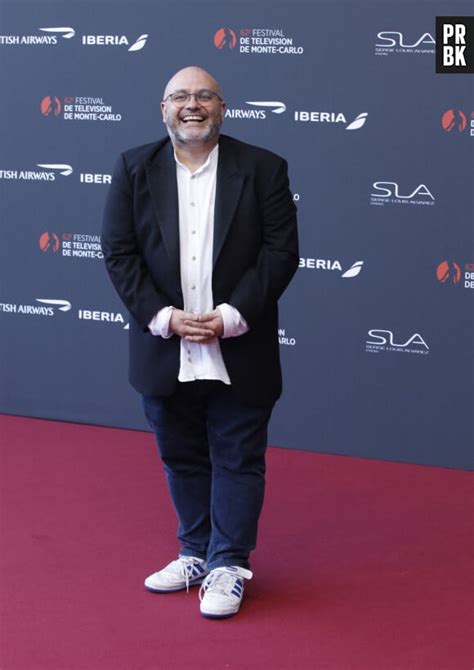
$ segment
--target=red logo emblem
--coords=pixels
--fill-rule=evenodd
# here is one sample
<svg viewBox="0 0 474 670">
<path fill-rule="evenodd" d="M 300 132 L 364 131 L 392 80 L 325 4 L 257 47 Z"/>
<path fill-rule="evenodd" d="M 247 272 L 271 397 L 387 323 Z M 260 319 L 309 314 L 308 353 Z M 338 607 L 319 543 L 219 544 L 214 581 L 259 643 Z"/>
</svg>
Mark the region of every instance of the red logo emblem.
<svg viewBox="0 0 474 670">
<path fill-rule="evenodd" d="M 441 123 L 444 130 L 449 132 L 456 128 L 460 132 L 464 131 L 467 125 L 467 119 L 464 113 L 460 110 L 450 109 L 443 114 Z"/>
<path fill-rule="evenodd" d="M 458 264 L 453 261 L 445 260 L 439 264 L 436 270 L 436 276 L 438 280 L 442 283 L 452 283 L 456 284 L 460 282 L 461 276 L 461 270 Z"/>
<path fill-rule="evenodd" d="M 58 116 L 61 114 L 62 108 L 61 102 L 58 97 L 54 96 L 47 96 L 42 99 L 41 104 L 41 113 L 45 116 Z"/>
<path fill-rule="evenodd" d="M 42 252 L 52 252 L 56 253 L 59 249 L 60 245 L 60 241 L 58 235 L 55 233 L 45 232 L 40 235 L 39 241 L 39 246 Z"/>
<path fill-rule="evenodd" d="M 214 45 L 219 49 L 229 48 L 232 49 L 236 47 L 237 41 L 237 36 L 235 32 L 231 29 L 221 28 L 215 33 L 214 38 Z"/>
</svg>

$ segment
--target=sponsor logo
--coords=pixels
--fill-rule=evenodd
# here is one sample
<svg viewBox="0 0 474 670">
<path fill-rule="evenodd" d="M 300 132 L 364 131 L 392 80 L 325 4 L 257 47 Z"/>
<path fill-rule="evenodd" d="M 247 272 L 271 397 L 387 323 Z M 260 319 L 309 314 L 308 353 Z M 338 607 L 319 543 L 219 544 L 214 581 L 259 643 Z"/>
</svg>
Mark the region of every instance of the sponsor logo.
<svg viewBox="0 0 474 670">
<path fill-rule="evenodd" d="M 280 345 L 289 346 L 295 346 L 296 344 L 296 339 L 288 335 L 285 329 L 278 328 L 278 335 L 279 343 Z"/>
<path fill-rule="evenodd" d="M 79 309 L 77 313 L 78 319 L 83 320 L 103 323 L 112 324 L 120 324 L 124 330 L 129 330 L 129 324 L 120 312 L 116 312 L 88 309 Z"/>
<path fill-rule="evenodd" d="M 299 268 L 327 271 L 335 271 L 339 273 L 341 278 L 352 278 L 357 277 L 360 273 L 364 264 L 364 261 L 355 261 L 348 269 L 344 271 L 341 262 L 338 260 L 320 259 L 312 258 L 300 258 L 299 264 Z"/>
<path fill-rule="evenodd" d="M 474 16 L 464 16 L 460 17 L 436 17 L 436 73 L 442 74 L 453 73 L 474 73 L 474 52 L 473 48 L 474 42 Z"/>
<path fill-rule="evenodd" d="M 0 179 L 11 180 L 44 181 L 55 182 L 59 174 L 66 177 L 71 175 L 74 171 L 71 165 L 55 163 L 51 164 L 47 163 L 43 163 L 36 166 L 45 169 L 41 171 L 9 169 L 0 169 Z M 77 173 L 79 177 L 79 182 L 87 185 L 96 184 L 107 185 L 111 183 L 113 175 L 101 173 Z"/>
<path fill-rule="evenodd" d="M 41 101 L 40 106 L 41 114 L 46 117 L 60 118 L 67 121 L 111 121 L 116 122 L 122 120 L 122 115 L 114 112 L 112 105 L 105 104 L 103 97 L 90 97 L 80 96 L 76 97 L 66 96 L 61 99 L 56 96 L 45 96 Z"/>
<path fill-rule="evenodd" d="M 375 55 L 382 56 L 386 56 L 394 54 L 435 54 L 435 39 L 430 33 L 426 32 L 420 35 L 415 35 L 405 36 L 401 31 L 382 31 L 377 34 L 377 40 L 375 46 Z"/>
<path fill-rule="evenodd" d="M 21 314 L 31 316 L 41 316 L 52 317 L 58 312 L 56 311 L 66 312 L 70 311 L 72 306 L 70 302 L 63 299 L 41 298 L 36 298 L 35 302 L 39 304 L 20 304 L 16 303 L 0 302 L 0 312 L 12 314 Z"/>
<path fill-rule="evenodd" d="M 0 169 L 0 179 L 11 180 L 42 181 L 46 181 L 51 182 L 55 181 L 58 175 L 67 176 L 72 175 L 73 169 L 69 164 L 54 164 L 37 164 L 37 167 L 44 168 L 46 169 L 40 171 L 32 170 Z"/>
<path fill-rule="evenodd" d="M 58 299 L 40 298 L 36 298 L 36 301 L 43 304 L 52 306 L 56 307 L 59 311 L 66 312 L 70 311 L 72 306 L 70 302 L 66 300 Z"/>
<path fill-rule="evenodd" d="M 221 49 L 229 48 L 230 49 L 234 49 L 237 44 L 237 34 L 231 29 L 221 28 L 216 31 L 214 38 L 214 44 L 216 48 Z"/>
<path fill-rule="evenodd" d="M 461 285 L 466 289 L 474 289 L 474 263 L 464 263 L 462 271 L 460 265 L 454 261 L 450 260 L 444 260 L 436 267 L 436 277 L 439 283 L 451 285 Z M 461 284 L 461 278 L 463 281 Z"/>
<path fill-rule="evenodd" d="M 294 38 L 286 35 L 283 29 L 279 28 L 243 28 L 239 30 L 235 30 L 231 28 L 219 28 L 214 34 L 213 38 L 214 46 L 221 51 L 231 50 L 235 50 L 242 54 L 255 55 L 300 55 L 304 53 L 304 47 L 296 44 Z"/>
<path fill-rule="evenodd" d="M 65 299 L 47 298 L 35 298 L 35 304 L 22 304 L 7 302 L 0 302 L 0 313 L 11 314 L 20 314 L 28 316 L 53 317 L 59 312 L 71 312 L 72 308 L 71 302 Z M 78 319 L 95 323 L 120 326 L 122 330 L 129 330 L 129 324 L 123 314 L 119 312 L 91 309 L 93 308 L 80 308 L 75 314 Z"/>
<path fill-rule="evenodd" d="M 44 27 L 38 29 L 41 34 L 19 35 L 20 34 L 8 35 L 0 35 L 0 45 L 37 46 L 48 46 L 59 44 L 59 39 L 63 38 L 68 40 L 74 37 L 76 33 L 72 27 Z M 102 47 L 126 46 L 129 52 L 134 52 L 142 50 L 145 46 L 148 38 L 148 34 L 142 34 L 137 39 L 130 41 L 126 35 L 82 35 L 80 39 L 82 45 L 87 47 L 91 46 Z"/>
<path fill-rule="evenodd" d="M 41 28 L 38 30 L 49 34 L 53 33 L 57 33 L 65 39 L 70 39 L 75 36 L 75 30 L 70 27 L 47 27 L 45 28 Z"/>
<path fill-rule="evenodd" d="M 65 233 L 50 232 L 46 231 L 41 234 L 39 240 L 39 247 L 42 252 L 54 254 L 60 252 L 61 256 L 69 258 L 99 260 L 103 259 L 100 236 L 80 233 Z"/>
<path fill-rule="evenodd" d="M 0 35 L 0 45 L 13 46 L 49 46 L 58 44 L 59 38 L 69 39 L 74 37 L 75 33 L 74 29 L 70 27 L 47 27 L 38 29 L 42 34 L 30 34 Z"/>
<path fill-rule="evenodd" d="M 56 117 L 60 116 L 62 109 L 62 105 L 60 100 L 55 96 L 47 96 L 42 99 L 40 107 L 43 116 L 49 116 Z"/>
<path fill-rule="evenodd" d="M 54 233 L 45 232 L 40 235 L 39 242 L 39 246 L 42 252 L 51 252 L 55 253 L 59 251 L 60 245 L 60 241 L 58 235 Z"/>
<path fill-rule="evenodd" d="M 348 123 L 345 114 L 341 112 L 327 112 L 305 111 L 294 111 L 294 121 L 301 122 L 308 122 L 328 124 L 344 124 L 346 130 L 356 130 L 362 128 L 365 124 L 368 117 L 368 113 L 364 112 L 357 115 L 352 121 Z"/>
<path fill-rule="evenodd" d="M 468 119 L 466 114 L 462 110 L 450 109 L 442 114 L 441 125 L 444 131 L 454 133 L 461 133 L 465 131 L 468 126 Z M 470 115 L 469 132 L 470 137 L 474 137 L 474 111 L 473 110 Z"/>
<path fill-rule="evenodd" d="M 81 41 L 84 46 L 108 47 L 121 46 L 127 46 L 129 52 L 135 52 L 143 49 L 147 42 L 148 34 L 142 34 L 131 44 L 126 35 L 82 35 Z"/>
<path fill-rule="evenodd" d="M 396 336 L 392 331 L 383 329 L 372 329 L 368 331 L 368 338 L 365 343 L 366 348 L 366 352 L 371 353 L 396 352 L 401 353 L 408 353 L 425 355 L 429 353 L 429 347 L 422 335 L 418 333 L 414 333 L 405 341 L 404 337 Z"/>
<path fill-rule="evenodd" d="M 262 120 L 267 118 L 267 111 L 278 115 L 284 113 L 286 110 L 286 106 L 283 102 L 277 101 L 249 101 L 244 104 L 250 105 L 251 109 L 233 108 L 228 108 L 225 112 L 225 118 Z"/>
<path fill-rule="evenodd" d="M 398 183 L 389 181 L 378 181 L 373 183 L 373 191 L 370 195 L 370 204 L 380 206 L 389 204 L 420 205 L 434 205 L 435 199 L 431 192 L 425 184 L 420 184 L 411 192 L 407 191 L 405 187 L 400 187 Z"/>
</svg>

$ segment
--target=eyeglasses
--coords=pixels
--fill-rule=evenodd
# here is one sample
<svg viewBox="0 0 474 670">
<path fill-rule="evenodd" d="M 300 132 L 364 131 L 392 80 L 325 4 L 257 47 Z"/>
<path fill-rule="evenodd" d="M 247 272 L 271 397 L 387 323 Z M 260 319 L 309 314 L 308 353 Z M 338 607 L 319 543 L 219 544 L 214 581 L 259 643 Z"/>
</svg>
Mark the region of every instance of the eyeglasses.
<svg viewBox="0 0 474 670">
<path fill-rule="evenodd" d="M 172 103 L 178 107 L 181 107 L 187 104 L 193 95 L 198 103 L 204 105 L 209 105 L 213 103 L 216 98 L 222 102 L 222 98 L 212 90 L 203 89 L 195 93 L 190 93 L 186 91 L 178 91 L 168 95 L 163 101 L 171 100 Z"/>
</svg>

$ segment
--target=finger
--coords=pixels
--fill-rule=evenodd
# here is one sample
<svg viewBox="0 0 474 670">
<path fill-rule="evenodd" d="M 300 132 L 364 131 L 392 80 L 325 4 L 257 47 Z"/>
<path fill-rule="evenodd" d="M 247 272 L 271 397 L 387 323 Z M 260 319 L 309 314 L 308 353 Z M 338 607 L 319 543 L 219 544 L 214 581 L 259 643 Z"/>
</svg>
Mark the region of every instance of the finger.
<svg viewBox="0 0 474 670">
<path fill-rule="evenodd" d="M 187 320 L 183 322 L 183 327 L 186 328 L 191 328 L 201 333 L 211 330 L 213 330 L 212 326 L 207 322 L 204 324 L 201 323 L 196 321 Z"/>
<path fill-rule="evenodd" d="M 187 336 L 183 339 L 186 339 L 188 341 L 197 343 L 204 344 L 208 343 L 212 341 L 217 338 L 213 335 L 208 337 L 204 336 L 196 335 L 189 335 L 191 336 Z"/>
<path fill-rule="evenodd" d="M 184 337 L 193 337 L 193 336 L 197 337 L 206 338 L 214 338 L 215 336 L 214 331 L 200 327 L 201 328 L 196 328 L 188 326 L 184 328 L 182 332 Z"/>
<path fill-rule="evenodd" d="M 215 310 L 213 311 L 198 315 L 197 319 L 201 322 L 205 322 L 210 321 L 216 318 L 217 314 Z"/>
</svg>

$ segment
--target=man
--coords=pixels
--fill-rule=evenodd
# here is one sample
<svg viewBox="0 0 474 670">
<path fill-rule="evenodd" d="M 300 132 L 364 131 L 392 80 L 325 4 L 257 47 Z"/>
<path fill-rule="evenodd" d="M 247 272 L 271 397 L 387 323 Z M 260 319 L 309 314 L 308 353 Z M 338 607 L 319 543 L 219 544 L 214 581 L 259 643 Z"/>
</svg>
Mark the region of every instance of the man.
<svg viewBox="0 0 474 670">
<path fill-rule="evenodd" d="M 198 67 L 186 67 L 174 75 L 165 88 L 161 109 L 169 138 L 124 152 L 116 165 L 105 211 L 102 244 L 108 272 L 116 289 L 130 313 L 130 382 L 142 394 L 146 417 L 156 437 L 179 521 L 178 536 L 182 546 L 177 559 L 145 580 L 146 589 L 160 593 L 180 590 L 202 582 L 200 611 L 204 616 L 220 618 L 236 614 L 241 604 L 244 580 L 252 578 L 248 558 L 256 542 L 257 525 L 263 501 L 267 428 L 273 406 L 282 391 L 277 332 L 277 301 L 298 267 L 298 250 L 295 209 L 288 185 L 286 162 L 275 154 L 219 134 L 226 107 L 219 86 L 210 74 Z"/>
</svg>

